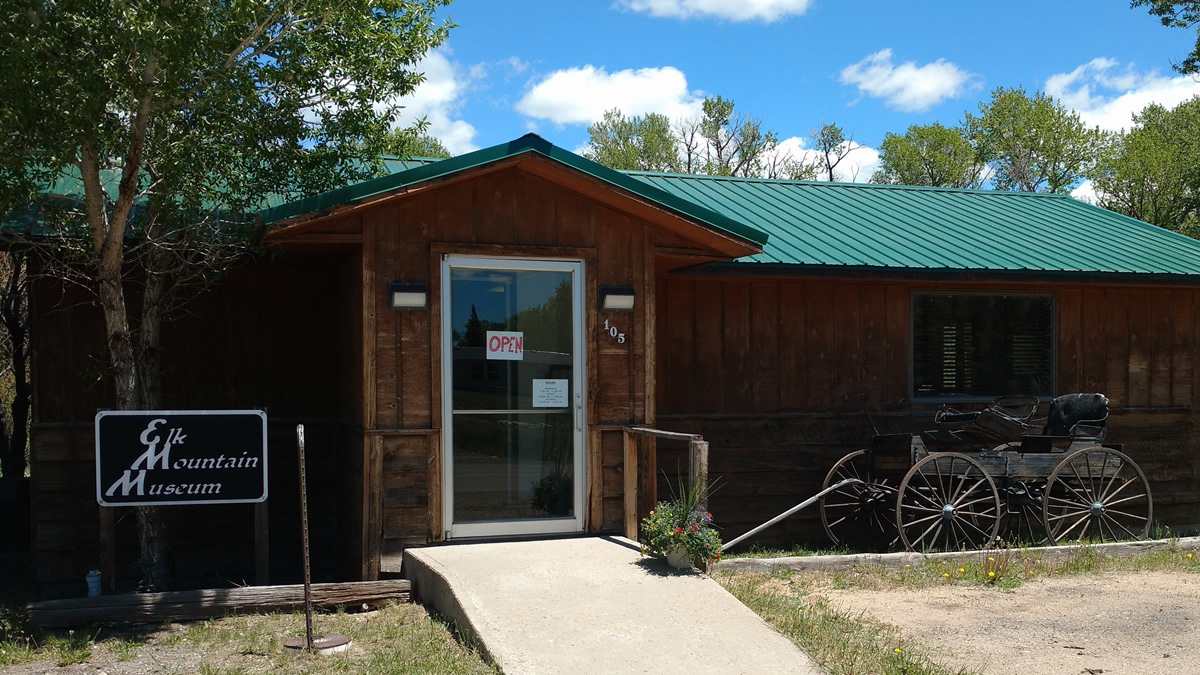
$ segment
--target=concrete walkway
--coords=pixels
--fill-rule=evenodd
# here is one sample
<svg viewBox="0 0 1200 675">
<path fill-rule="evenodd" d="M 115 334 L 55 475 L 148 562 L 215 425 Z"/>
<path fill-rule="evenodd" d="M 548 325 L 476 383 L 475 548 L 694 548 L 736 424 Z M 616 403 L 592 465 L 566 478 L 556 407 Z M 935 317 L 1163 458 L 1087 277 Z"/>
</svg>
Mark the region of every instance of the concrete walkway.
<svg viewBox="0 0 1200 675">
<path fill-rule="evenodd" d="M 404 569 L 422 603 L 458 624 L 507 675 L 565 673 L 793 673 L 819 675 L 822 671 L 802 652 L 711 579 L 698 573 L 678 573 L 661 561 L 642 558 L 635 543 L 615 537 L 453 545 L 405 550 Z"/>
</svg>

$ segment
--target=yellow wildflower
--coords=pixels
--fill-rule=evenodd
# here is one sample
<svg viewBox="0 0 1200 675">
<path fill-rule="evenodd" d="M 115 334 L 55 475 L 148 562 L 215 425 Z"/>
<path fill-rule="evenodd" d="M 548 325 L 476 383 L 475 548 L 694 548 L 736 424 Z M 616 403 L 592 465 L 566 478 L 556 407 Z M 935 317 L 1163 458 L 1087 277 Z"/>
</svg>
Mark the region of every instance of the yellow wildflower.
<svg viewBox="0 0 1200 675">
<path fill-rule="evenodd" d="M 988 557 L 987 561 L 993 562 L 996 560 L 992 557 Z"/>
<path fill-rule="evenodd" d="M 1192 553 L 1188 553 L 1186 557 L 1189 559 L 1190 559 L 1194 556 L 1193 555 Z"/>
<path fill-rule="evenodd" d="M 895 653 L 899 654 L 901 653 L 901 649 L 897 647 L 894 650 Z"/>
<path fill-rule="evenodd" d="M 958 570 L 959 573 L 961 574 L 965 573 L 965 568 L 961 568 L 961 566 Z"/>
<path fill-rule="evenodd" d="M 909 564 L 905 564 L 904 567 L 906 569 L 908 569 L 912 566 Z"/>
<path fill-rule="evenodd" d="M 988 575 L 990 578 L 994 578 L 995 577 L 995 573 L 994 571 L 990 571 L 989 570 Z"/>
<path fill-rule="evenodd" d="M 943 576 L 945 578 L 949 578 L 949 573 L 944 573 Z"/>
</svg>

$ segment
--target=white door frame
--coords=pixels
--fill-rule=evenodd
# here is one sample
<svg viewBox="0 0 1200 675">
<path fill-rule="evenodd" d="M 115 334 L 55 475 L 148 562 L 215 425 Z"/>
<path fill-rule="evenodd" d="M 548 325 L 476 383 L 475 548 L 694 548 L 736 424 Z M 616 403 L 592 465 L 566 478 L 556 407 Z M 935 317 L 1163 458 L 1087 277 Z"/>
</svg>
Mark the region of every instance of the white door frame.
<svg viewBox="0 0 1200 675">
<path fill-rule="evenodd" d="M 585 521 L 587 449 L 586 444 L 587 406 L 586 359 L 584 334 L 585 289 L 585 264 L 581 259 L 511 258 L 443 254 L 441 269 L 442 438 L 443 468 L 442 488 L 444 531 L 447 539 L 479 537 L 532 535 L 583 532 Z M 452 268 L 570 272 L 572 276 L 574 353 L 573 376 L 575 384 L 573 405 L 574 518 L 557 518 L 454 523 L 453 439 L 453 355 L 450 273 Z"/>
</svg>

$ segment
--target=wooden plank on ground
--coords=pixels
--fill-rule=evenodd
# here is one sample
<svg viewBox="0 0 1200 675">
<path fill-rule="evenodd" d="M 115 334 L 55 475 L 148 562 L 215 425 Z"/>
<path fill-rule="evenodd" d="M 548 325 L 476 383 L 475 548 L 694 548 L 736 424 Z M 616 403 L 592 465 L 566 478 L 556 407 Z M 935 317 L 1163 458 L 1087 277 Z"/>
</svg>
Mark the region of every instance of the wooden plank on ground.
<svg viewBox="0 0 1200 675">
<path fill-rule="evenodd" d="M 217 617 L 236 612 L 258 612 L 301 609 L 304 605 L 303 584 L 279 586 L 260 586 L 159 593 L 108 595 L 98 597 L 46 601 L 30 603 L 25 607 L 33 624 L 46 627 L 72 626 L 102 621 L 137 623 L 149 623 Z M 313 605 L 331 608 L 339 606 L 381 605 L 389 601 L 409 601 L 411 588 L 409 580 L 387 580 L 383 581 L 311 584 Z"/>
</svg>

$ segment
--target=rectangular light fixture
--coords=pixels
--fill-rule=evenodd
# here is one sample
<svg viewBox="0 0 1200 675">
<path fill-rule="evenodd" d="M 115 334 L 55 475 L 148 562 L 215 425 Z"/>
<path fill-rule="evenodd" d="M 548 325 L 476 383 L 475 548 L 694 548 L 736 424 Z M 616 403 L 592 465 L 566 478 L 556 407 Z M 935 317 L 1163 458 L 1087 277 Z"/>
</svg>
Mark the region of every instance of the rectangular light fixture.
<svg viewBox="0 0 1200 675">
<path fill-rule="evenodd" d="M 388 307 L 393 310 L 426 310 L 428 305 L 428 284 L 414 283 L 399 283 L 393 282 L 388 284 Z"/>
<path fill-rule="evenodd" d="M 607 312 L 632 312 L 635 304 L 635 293 L 633 287 L 621 286 L 601 286 L 599 290 L 600 302 L 600 310 Z"/>
</svg>

